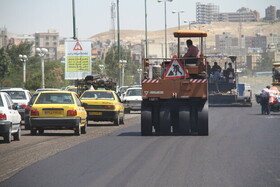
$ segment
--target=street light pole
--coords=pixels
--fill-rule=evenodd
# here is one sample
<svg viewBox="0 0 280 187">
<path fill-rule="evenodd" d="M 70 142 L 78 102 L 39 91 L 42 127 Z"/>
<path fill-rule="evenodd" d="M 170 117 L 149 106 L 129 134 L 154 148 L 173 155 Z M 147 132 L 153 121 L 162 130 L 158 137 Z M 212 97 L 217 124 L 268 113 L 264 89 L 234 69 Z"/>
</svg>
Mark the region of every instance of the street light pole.
<svg viewBox="0 0 280 187">
<path fill-rule="evenodd" d="M 172 2 L 172 0 L 158 0 L 158 2 L 164 2 L 164 8 L 165 22 L 165 58 L 167 58 L 167 28 L 166 13 L 166 1 Z"/>
<path fill-rule="evenodd" d="M 121 57 L 120 50 L 120 28 L 119 13 L 119 0 L 117 0 L 117 29 L 118 31 L 117 36 L 118 40 L 117 38 L 118 42 L 117 40 L 118 44 L 117 48 L 118 56 L 118 61 L 119 63 L 121 58 L 120 55 Z M 121 87 L 121 69 L 119 65 L 118 65 L 119 80 L 119 84 Z"/>
<path fill-rule="evenodd" d="M 189 30 L 191 30 L 191 24 L 196 22 L 194 21 L 189 21 L 185 20 L 184 23 L 189 23 Z"/>
<path fill-rule="evenodd" d="M 139 74 L 139 83 L 141 86 L 141 82 L 142 78 L 141 80 L 142 69 L 137 69 L 137 71 Z"/>
<path fill-rule="evenodd" d="M 180 13 L 184 13 L 184 11 L 172 11 L 172 13 L 177 13 L 178 15 L 178 30 L 180 30 Z"/>
<path fill-rule="evenodd" d="M 127 63 L 127 61 L 125 60 L 120 60 L 119 62 L 121 65 L 122 74 L 121 83 L 120 85 L 123 86 L 124 84 L 124 70 L 125 66 Z"/>
<path fill-rule="evenodd" d="M 36 52 L 37 52 L 41 59 L 41 63 L 42 75 L 42 88 L 45 88 L 45 82 L 44 78 L 45 80 L 44 69 L 44 57 L 47 53 L 49 51 L 45 48 L 36 48 Z"/>
<path fill-rule="evenodd" d="M 22 54 L 19 55 L 20 61 L 24 62 L 23 63 L 23 83 L 27 82 L 26 81 L 26 62 L 28 59 L 26 55 L 20 55 Z"/>
<path fill-rule="evenodd" d="M 147 7 L 146 0 L 145 1 L 145 47 L 146 45 L 145 50 L 145 58 L 148 58 L 148 42 L 147 39 L 148 41 L 147 36 Z"/>
</svg>

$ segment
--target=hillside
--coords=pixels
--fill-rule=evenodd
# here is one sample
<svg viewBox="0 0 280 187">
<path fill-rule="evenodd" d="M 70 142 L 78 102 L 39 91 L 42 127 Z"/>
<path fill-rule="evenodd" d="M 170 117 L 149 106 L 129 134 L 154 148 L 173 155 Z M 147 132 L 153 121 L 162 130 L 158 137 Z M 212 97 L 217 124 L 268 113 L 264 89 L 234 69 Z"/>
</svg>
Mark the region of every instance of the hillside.
<svg viewBox="0 0 280 187">
<path fill-rule="evenodd" d="M 190 28 L 195 30 L 200 29 L 208 32 L 207 45 L 211 46 L 215 45 L 215 35 L 220 34 L 224 32 L 229 32 L 234 35 L 239 36 L 240 30 L 240 23 L 226 22 L 216 22 L 209 24 L 192 24 Z M 273 23 L 259 22 L 251 22 L 247 23 L 241 23 L 241 34 L 247 36 L 254 36 L 258 33 L 261 33 L 263 35 L 268 35 L 271 33 L 280 35 L 280 22 Z M 120 36 L 121 40 L 131 42 L 135 44 L 139 43 L 145 39 L 145 32 L 140 30 L 120 30 Z M 90 40 L 95 41 L 99 40 L 104 42 L 105 41 L 114 39 L 113 31 L 106 32 L 100 33 L 91 37 L 90 36 Z M 148 31 L 148 40 L 154 40 L 157 42 L 164 42 L 164 30 L 159 30 L 155 31 Z M 178 29 L 177 27 L 167 28 L 167 41 L 175 41 L 173 36 L 173 32 Z M 190 25 L 182 25 L 181 28 L 183 30 L 188 30 Z M 117 40 L 117 31 L 115 34 L 115 40 Z"/>
</svg>

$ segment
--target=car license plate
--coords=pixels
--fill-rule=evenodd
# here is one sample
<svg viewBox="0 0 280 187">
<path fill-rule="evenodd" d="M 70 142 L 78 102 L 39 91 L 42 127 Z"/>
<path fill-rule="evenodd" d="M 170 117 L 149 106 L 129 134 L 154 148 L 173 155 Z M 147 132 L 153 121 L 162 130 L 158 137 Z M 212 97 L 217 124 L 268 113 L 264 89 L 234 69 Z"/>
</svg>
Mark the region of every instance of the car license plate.
<svg viewBox="0 0 280 187">
<path fill-rule="evenodd" d="M 44 114 L 47 115 L 59 115 L 63 114 L 63 111 L 61 110 L 51 110 L 47 111 L 44 111 Z"/>
<path fill-rule="evenodd" d="M 102 115 L 102 112 L 89 112 L 89 115 Z"/>
</svg>

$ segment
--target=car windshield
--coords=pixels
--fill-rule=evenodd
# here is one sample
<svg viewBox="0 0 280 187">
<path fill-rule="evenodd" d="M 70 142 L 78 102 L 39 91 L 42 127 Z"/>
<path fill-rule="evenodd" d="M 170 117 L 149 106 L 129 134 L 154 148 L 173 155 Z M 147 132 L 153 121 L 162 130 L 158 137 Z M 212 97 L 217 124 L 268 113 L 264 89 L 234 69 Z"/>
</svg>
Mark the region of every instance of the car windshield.
<svg viewBox="0 0 280 187">
<path fill-rule="evenodd" d="M 4 91 L 9 94 L 12 100 L 23 100 L 27 99 L 24 91 Z"/>
<path fill-rule="evenodd" d="M 0 98 L 0 106 L 4 106 L 3 103 L 1 95 Z"/>
<path fill-rule="evenodd" d="M 74 101 L 70 93 L 41 93 L 35 104 L 74 104 Z"/>
<path fill-rule="evenodd" d="M 38 91 L 37 93 L 34 93 L 29 102 L 29 105 L 33 105 L 33 104 L 36 99 L 38 95 Z"/>
<path fill-rule="evenodd" d="M 103 92 L 96 91 L 92 92 L 86 92 L 82 95 L 81 99 L 93 99 L 108 100 L 114 100 L 114 96 L 112 92 Z"/>
<path fill-rule="evenodd" d="M 142 96 L 142 90 L 140 89 L 130 89 L 132 90 L 127 90 L 127 92 L 126 96 Z"/>
</svg>

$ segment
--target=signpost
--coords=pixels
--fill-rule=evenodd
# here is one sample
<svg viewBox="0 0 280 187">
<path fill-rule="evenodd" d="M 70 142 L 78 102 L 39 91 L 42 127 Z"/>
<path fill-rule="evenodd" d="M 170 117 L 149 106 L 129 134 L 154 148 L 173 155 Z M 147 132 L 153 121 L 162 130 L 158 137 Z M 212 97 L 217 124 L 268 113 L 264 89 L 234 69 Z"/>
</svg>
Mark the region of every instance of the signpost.
<svg viewBox="0 0 280 187">
<path fill-rule="evenodd" d="M 89 40 L 76 40 L 70 39 L 72 40 L 66 40 L 65 43 L 65 80 L 71 80 L 82 79 L 86 77 L 84 76 L 90 75 L 92 71 L 91 60 L 91 41 Z"/>
</svg>

